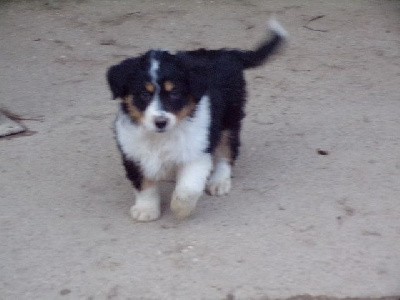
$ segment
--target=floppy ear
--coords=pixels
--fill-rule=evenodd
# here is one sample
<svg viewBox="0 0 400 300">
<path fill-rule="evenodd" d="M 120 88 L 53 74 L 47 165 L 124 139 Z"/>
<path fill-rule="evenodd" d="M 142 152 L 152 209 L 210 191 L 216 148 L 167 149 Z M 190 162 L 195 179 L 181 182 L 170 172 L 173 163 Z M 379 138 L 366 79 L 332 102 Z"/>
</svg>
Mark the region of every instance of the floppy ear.
<svg viewBox="0 0 400 300">
<path fill-rule="evenodd" d="M 120 63 L 109 68 L 107 72 L 107 79 L 110 89 L 112 93 L 113 99 L 122 98 L 128 95 L 128 79 L 133 79 L 134 74 L 137 63 L 136 64 L 136 59 L 127 59 Z"/>
<path fill-rule="evenodd" d="M 196 59 L 196 57 L 185 53 L 186 52 L 181 52 L 176 55 L 176 57 L 179 62 L 184 68 L 187 74 L 187 78 L 189 82 L 191 94 L 195 97 L 197 101 L 204 95 L 207 91 L 209 76 L 209 71 L 210 73 L 209 67 L 206 62 L 200 59 Z"/>
<path fill-rule="evenodd" d="M 111 90 L 113 99 L 120 97 L 122 98 L 126 93 L 126 79 L 122 71 L 121 65 L 115 65 L 111 67 L 110 67 L 107 72 L 107 79 L 110 89 Z"/>
<path fill-rule="evenodd" d="M 207 85 L 209 79 L 207 75 L 207 72 L 205 72 L 205 69 L 195 68 L 190 68 L 189 71 L 189 83 L 192 95 L 198 100 L 200 100 L 202 96 L 206 94 L 208 86 L 208 83 Z"/>
</svg>

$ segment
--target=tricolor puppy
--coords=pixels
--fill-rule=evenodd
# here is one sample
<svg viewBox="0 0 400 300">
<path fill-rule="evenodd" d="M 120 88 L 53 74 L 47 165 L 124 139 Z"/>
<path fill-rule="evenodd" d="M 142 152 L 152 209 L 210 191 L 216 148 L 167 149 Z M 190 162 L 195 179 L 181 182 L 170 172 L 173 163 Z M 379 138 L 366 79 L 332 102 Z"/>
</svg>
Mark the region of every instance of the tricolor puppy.
<svg viewBox="0 0 400 300">
<path fill-rule="evenodd" d="M 127 59 L 109 69 L 107 75 L 108 82 L 114 99 L 121 98 L 121 103 L 115 124 L 116 136 L 128 179 L 132 181 L 135 190 L 136 202 L 130 209 L 132 217 L 138 221 L 151 221 L 160 217 L 160 198 L 156 184 L 174 170 L 176 177 L 176 184 L 170 206 L 177 217 L 182 218 L 189 216 L 205 189 L 212 195 L 223 195 L 231 190 L 231 168 L 238 155 L 240 140 L 241 121 L 244 116 L 244 108 L 246 92 L 243 70 L 260 66 L 268 56 L 277 50 L 284 40 L 287 32 L 275 21 L 270 21 L 270 36 L 254 51 L 231 50 L 227 49 L 186 51 L 173 54 L 166 51 L 152 50 L 138 57 Z"/>
</svg>

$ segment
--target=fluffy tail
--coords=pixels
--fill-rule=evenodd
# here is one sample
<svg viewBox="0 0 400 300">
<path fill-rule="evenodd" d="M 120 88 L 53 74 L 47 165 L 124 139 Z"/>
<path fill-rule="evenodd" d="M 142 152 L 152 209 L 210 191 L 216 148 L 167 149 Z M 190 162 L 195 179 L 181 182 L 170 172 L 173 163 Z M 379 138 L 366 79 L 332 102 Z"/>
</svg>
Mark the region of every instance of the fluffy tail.
<svg viewBox="0 0 400 300">
<path fill-rule="evenodd" d="M 265 41 L 260 44 L 255 50 L 245 51 L 241 51 L 238 53 L 240 58 L 243 62 L 244 68 L 253 68 L 259 66 L 264 63 L 264 62 L 271 54 L 275 53 L 278 48 L 282 45 L 288 35 L 286 31 L 274 18 L 269 21 L 269 29 L 272 34 L 272 37 Z"/>
</svg>

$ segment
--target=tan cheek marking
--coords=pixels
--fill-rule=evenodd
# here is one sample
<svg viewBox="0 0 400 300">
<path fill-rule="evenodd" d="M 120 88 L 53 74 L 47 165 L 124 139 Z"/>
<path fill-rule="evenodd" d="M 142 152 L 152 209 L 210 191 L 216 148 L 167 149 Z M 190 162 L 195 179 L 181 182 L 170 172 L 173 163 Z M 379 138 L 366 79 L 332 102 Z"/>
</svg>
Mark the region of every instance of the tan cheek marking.
<svg viewBox="0 0 400 300">
<path fill-rule="evenodd" d="M 142 121 L 144 117 L 143 113 L 133 104 L 133 97 L 131 94 L 123 99 L 123 101 L 126 105 L 128 109 L 129 114 L 133 121 L 137 122 L 138 123 L 142 123 Z"/>
<path fill-rule="evenodd" d="M 152 84 L 148 82 L 145 84 L 145 87 L 146 91 L 150 93 L 154 93 L 155 91 L 155 86 Z"/>
<path fill-rule="evenodd" d="M 196 107 L 196 104 L 193 98 L 191 96 L 189 103 L 176 113 L 177 120 L 180 121 L 181 121 L 188 117 L 192 115 Z"/>
<path fill-rule="evenodd" d="M 164 83 L 164 87 L 165 91 L 170 92 L 174 89 L 175 86 L 173 82 L 169 81 L 167 81 Z"/>
<path fill-rule="evenodd" d="M 226 130 L 224 130 L 221 135 L 221 139 L 215 151 L 215 157 L 217 160 L 220 159 L 225 159 L 230 163 L 232 163 L 232 157 L 230 141 L 230 131 Z"/>
</svg>

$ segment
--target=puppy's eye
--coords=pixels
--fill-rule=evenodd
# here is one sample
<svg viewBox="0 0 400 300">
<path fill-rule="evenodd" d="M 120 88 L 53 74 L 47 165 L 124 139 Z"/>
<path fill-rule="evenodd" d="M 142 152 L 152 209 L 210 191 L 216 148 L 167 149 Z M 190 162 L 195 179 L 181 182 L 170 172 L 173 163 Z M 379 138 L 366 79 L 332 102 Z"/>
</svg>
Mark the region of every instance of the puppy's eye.
<svg viewBox="0 0 400 300">
<path fill-rule="evenodd" d="M 146 91 L 142 91 L 144 92 L 141 92 L 140 97 L 143 101 L 149 102 L 151 100 L 152 96 L 152 94 Z"/>
<path fill-rule="evenodd" d="M 175 90 L 174 90 L 170 92 L 169 95 L 170 99 L 174 101 L 179 100 L 182 96 L 180 92 Z"/>
</svg>

